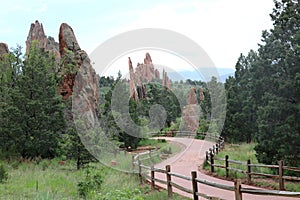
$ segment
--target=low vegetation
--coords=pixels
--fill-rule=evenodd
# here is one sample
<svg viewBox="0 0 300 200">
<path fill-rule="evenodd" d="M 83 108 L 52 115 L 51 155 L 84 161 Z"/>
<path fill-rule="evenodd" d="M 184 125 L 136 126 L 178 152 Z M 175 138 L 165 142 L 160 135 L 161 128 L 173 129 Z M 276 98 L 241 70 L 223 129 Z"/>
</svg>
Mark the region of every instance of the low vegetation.
<svg viewBox="0 0 300 200">
<path fill-rule="evenodd" d="M 77 171 L 76 160 L 61 161 L 63 160 L 56 158 L 55 159 L 9 160 L 4 161 L 0 163 L 0 189 L 1 199 L 77 199 L 90 199 L 115 200 L 119 199 L 126 200 L 140 200 L 163 199 L 167 197 L 167 191 L 152 191 L 148 184 L 139 185 L 138 176 L 132 173 L 127 173 L 116 170 L 98 163 L 91 163 Z M 141 144 L 154 145 L 158 145 L 161 150 L 167 149 L 171 149 L 172 153 L 180 152 L 180 147 L 174 144 L 169 144 L 164 141 L 152 140 L 144 140 Z M 156 157 L 151 162 L 161 162 L 160 158 Z M 185 198 L 175 194 L 175 199 L 185 199 Z M 126 154 L 119 154 L 125 156 Z"/>
</svg>

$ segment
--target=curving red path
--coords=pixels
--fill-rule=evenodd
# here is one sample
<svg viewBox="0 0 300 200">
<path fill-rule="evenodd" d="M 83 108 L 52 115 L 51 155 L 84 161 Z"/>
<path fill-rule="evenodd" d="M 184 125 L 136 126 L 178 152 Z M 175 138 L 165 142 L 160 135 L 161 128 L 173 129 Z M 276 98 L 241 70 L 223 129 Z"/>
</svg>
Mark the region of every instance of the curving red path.
<svg viewBox="0 0 300 200">
<path fill-rule="evenodd" d="M 184 150 L 172 157 L 163 161 L 162 163 L 155 165 L 156 168 L 160 168 L 165 169 L 166 164 L 171 166 L 171 172 L 180 174 L 191 177 L 191 171 L 197 171 L 197 178 L 204 179 L 209 181 L 232 186 L 235 184 L 233 182 L 224 180 L 209 176 L 198 171 L 198 167 L 204 162 L 205 153 L 211 146 L 212 148 L 213 143 L 206 141 L 187 138 L 165 138 L 166 140 L 180 143 L 187 147 Z M 198 192 L 208 194 L 206 195 L 217 197 L 228 200 L 234 200 L 234 192 L 221 189 L 201 184 L 198 184 Z M 276 200 L 287 200 L 296 199 L 298 198 L 286 197 L 253 195 L 251 194 L 243 194 L 243 199 L 248 200 L 265 200 L 269 199 Z M 187 181 L 176 177 L 172 177 L 172 181 L 186 188 L 192 189 L 191 181 Z M 184 196 L 192 198 L 192 195 L 185 192 L 179 190 L 173 187 L 173 191 Z M 165 174 L 159 173 L 154 173 L 157 178 L 165 180 Z M 246 185 L 242 185 L 242 187 L 253 188 L 262 189 Z M 156 184 L 166 189 L 166 186 L 158 183 Z M 200 200 L 205 198 L 199 197 Z"/>
</svg>

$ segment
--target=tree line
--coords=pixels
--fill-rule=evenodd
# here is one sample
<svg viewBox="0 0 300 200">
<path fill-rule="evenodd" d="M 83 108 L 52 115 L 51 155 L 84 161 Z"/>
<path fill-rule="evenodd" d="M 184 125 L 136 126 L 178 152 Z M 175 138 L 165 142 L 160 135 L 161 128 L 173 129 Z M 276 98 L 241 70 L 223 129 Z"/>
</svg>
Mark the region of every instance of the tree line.
<svg viewBox="0 0 300 200">
<path fill-rule="evenodd" d="M 227 141 L 236 142 L 248 142 L 255 141 L 257 144 L 255 148 L 257 157 L 260 162 L 268 164 L 276 164 L 281 159 L 285 160 L 288 165 L 296 166 L 300 165 L 300 82 L 300 8 L 299 1 L 291 0 L 284 0 L 280 1 L 274 1 L 275 7 L 270 15 L 273 22 L 273 28 L 268 31 L 263 31 L 262 36 L 262 41 L 257 52 L 252 50 L 246 55 L 240 55 L 236 65 L 235 75 L 227 79 L 225 85 L 228 97 L 227 102 L 227 108 L 225 125 L 222 133 Z"/>
</svg>

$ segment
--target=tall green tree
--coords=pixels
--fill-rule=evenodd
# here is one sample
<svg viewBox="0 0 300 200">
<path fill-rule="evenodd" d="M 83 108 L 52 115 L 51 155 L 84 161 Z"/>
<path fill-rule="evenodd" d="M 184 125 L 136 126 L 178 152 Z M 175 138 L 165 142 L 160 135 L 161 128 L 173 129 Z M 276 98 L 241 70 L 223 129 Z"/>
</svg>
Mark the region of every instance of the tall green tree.
<svg viewBox="0 0 300 200">
<path fill-rule="evenodd" d="M 17 92 L 12 96 L 14 105 L 20 114 L 14 118 L 14 123 L 18 128 L 15 133 L 15 135 L 18 139 L 18 143 L 17 148 L 22 157 L 34 157 L 38 156 L 50 158 L 55 156 L 58 145 L 58 141 L 64 129 L 65 125 L 64 115 L 63 111 L 64 107 L 60 97 L 57 93 L 56 83 L 57 83 L 55 74 L 56 66 L 54 56 L 42 49 L 37 47 L 37 43 L 33 43 L 25 60 L 23 63 L 20 74 L 18 76 L 15 87 Z"/>
<path fill-rule="evenodd" d="M 21 56 L 21 48 L 20 46 L 7 54 L 2 56 L 0 60 L 0 141 L 1 145 L 0 146 L 0 154 L 2 151 L 2 155 L 8 156 L 12 156 L 16 154 L 16 146 L 18 141 L 18 137 L 16 137 L 15 132 L 19 130 L 20 127 L 15 122 L 15 118 L 18 118 L 21 113 L 19 111 L 15 106 L 13 101 L 16 94 L 16 81 L 18 76 L 20 72 L 20 68 L 22 63 Z"/>
<path fill-rule="evenodd" d="M 251 72 L 252 68 L 258 57 L 257 53 L 251 50 L 246 57 L 241 54 L 235 67 L 236 69 L 234 77 L 229 77 L 226 81 L 225 86 L 227 94 L 227 103 L 225 124 L 223 129 L 222 134 L 228 141 L 235 142 L 250 142 L 254 140 L 257 130 L 256 117 L 257 119 L 256 110 L 256 102 L 254 101 L 253 86 L 253 78 Z"/>
<path fill-rule="evenodd" d="M 284 0 L 280 1 L 275 1 L 275 7 L 271 16 L 274 26 L 270 32 L 265 31 L 263 34 L 263 43 L 259 49 L 260 61 L 253 73 L 253 77 L 258 77 L 259 81 L 256 82 L 256 90 L 259 94 L 258 96 L 261 101 L 258 107 L 258 144 L 256 147 L 257 156 L 259 161 L 267 163 L 277 163 L 278 160 L 283 159 L 290 165 L 300 165 L 300 125 L 299 121 L 300 115 L 300 94 L 299 90 L 300 58 L 300 6 L 298 1 L 292 0 Z"/>
<path fill-rule="evenodd" d="M 288 165 L 299 166 L 300 144 L 300 125 L 299 121 L 300 113 L 300 89 L 299 85 L 300 61 L 300 6 L 298 1 L 292 0 L 283 0 L 281 1 L 274 1 L 275 7 L 271 16 L 274 27 L 269 31 L 263 31 L 262 38 L 262 44 L 259 45 L 258 53 L 250 51 L 247 57 L 241 56 L 237 63 L 235 76 L 227 79 L 226 85 L 228 100 L 227 114 L 223 134 L 232 141 L 247 141 L 254 139 L 257 143 L 255 149 L 257 153 L 257 157 L 260 162 L 271 164 L 276 164 L 279 160 L 284 159 Z"/>
</svg>

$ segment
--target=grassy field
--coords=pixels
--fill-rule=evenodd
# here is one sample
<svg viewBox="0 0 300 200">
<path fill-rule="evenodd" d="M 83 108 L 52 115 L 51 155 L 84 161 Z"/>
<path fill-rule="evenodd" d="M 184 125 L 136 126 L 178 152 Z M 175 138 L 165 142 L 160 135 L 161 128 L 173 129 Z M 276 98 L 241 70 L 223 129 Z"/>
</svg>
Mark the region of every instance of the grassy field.
<svg viewBox="0 0 300 200">
<path fill-rule="evenodd" d="M 64 199 L 103 199 L 116 200 L 123 199 L 142 200 L 167 199 L 167 191 L 151 191 L 150 186 L 146 184 L 142 185 L 139 185 L 138 176 L 132 173 L 127 173 L 116 170 L 98 163 L 94 163 L 85 168 L 80 170 L 76 170 L 76 165 L 74 161 L 67 161 L 63 163 L 58 159 L 54 159 L 52 160 L 43 160 L 38 163 L 31 161 L 20 163 L 17 161 L 5 161 L 0 162 L 8 172 L 8 178 L 4 183 L 0 183 L 0 199 L 19 199 L 36 199 L 41 200 Z M 180 148 L 170 144 L 165 143 L 162 147 L 162 149 L 171 147 L 173 153 L 180 150 Z M 85 197 L 79 194 L 79 189 L 85 191 Z M 175 199 L 188 199 L 177 195 L 175 195 Z M 161 160 L 157 159 L 158 163 Z M 123 153 L 118 156 L 124 155 Z"/>
<path fill-rule="evenodd" d="M 259 164 L 255 154 L 254 146 L 255 148 L 255 143 L 248 144 L 244 143 L 242 144 L 226 144 L 224 149 L 215 156 L 221 158 L 225 158 L 226 155 L 228 155 L 230 160 L 242 161 L 245 162 L 250 159 L 252 164 Z M 275 179 L 258 177 L 253 176 L 251 180 L 254 185 L 270 188 L 277 189 L 279 188 L 278 180 Z M 300 182 L 295 182 L 285 181 L 285 186 L 286 190 L 300 192 Z M 254 172 L 270 174 L 278 174 L 278 172 L 268 168 L 256 167 L 251 167 L 251 171 Z M 229 177 L 232 179 L 239 178 L 246 182 L 246 174 L 236 172 L 232 171 L 229 171 Z M 215 167 L 215 171 L 218 176 L 226 177 L 225 169 Z M 231 168 L 241 169 L 247 171 L 246 166 L 238 164 L 230 163 L 229 166 Z M 204 163 L 203 167 L 206 171 L 210 172 L 210 166 Z M 225 161 L 221 161 L 215 160 L 215 164 L 224 165 Z"/>
</svg>

